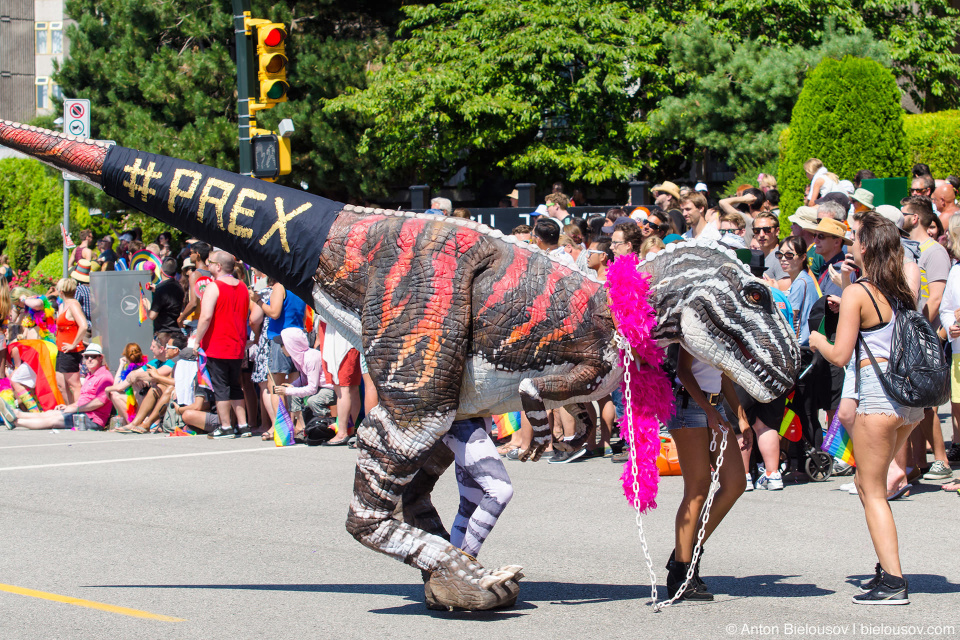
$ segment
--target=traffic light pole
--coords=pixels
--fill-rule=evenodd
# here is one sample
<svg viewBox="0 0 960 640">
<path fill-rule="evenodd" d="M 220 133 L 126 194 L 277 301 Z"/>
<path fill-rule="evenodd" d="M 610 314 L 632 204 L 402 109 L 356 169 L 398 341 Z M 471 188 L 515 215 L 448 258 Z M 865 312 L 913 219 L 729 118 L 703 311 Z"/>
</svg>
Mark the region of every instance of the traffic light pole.
<svg viewBox="0 0 960 640">
<path fill-rule="evenodd" d="M 232 0 L 234 19 L 236 49 L 238 104 L 239 128 L 239 166 L 241 175 L 248 176 L 252 175 L 252 148 L 250 132 L 250 116 L 249 105 L 251 93 L 250 88 L 250 75 L 252 68 L 251 53 L 245 25 L 245 12 L 249 12 L 251 8 L 251 0 Z"/>
</svg>

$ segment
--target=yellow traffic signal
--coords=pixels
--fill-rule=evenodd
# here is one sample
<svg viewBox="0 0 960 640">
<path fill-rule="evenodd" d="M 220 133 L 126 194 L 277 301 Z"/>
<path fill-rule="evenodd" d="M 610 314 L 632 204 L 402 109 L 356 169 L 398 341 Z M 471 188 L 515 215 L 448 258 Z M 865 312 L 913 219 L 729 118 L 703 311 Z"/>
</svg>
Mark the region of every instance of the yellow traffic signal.
<svg viewBox="0 0 960 640">
<path fill-rule="evenodd" d="M 285 44 L 287 37 L 287 31 L 283 24 L 269 23 L 256 24 L 259 90 L 259 100 L 262 104 L 269 105 L 287 101 L 287 95 L 289 87 L 286 77 L 287 57 L 285 53 Z"/>
</svg>

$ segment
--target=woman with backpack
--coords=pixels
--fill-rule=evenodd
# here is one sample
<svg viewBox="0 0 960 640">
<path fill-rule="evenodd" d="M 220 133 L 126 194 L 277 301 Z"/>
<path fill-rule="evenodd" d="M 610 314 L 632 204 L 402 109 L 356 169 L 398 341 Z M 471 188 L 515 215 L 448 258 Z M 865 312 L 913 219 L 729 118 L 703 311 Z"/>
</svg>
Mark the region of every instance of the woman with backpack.
<svg viewBox="0 0 960 640">
<path fill-rule="evenodd" d="M 856 416 L 849 431 L 857 467 L 855 481 L 864 510 L 867 524 L 878 560 L 875 577 L 861 587 L 862 594 L 854 597 L 855 604 L 909 604 L 907 583 L 903 576 L 899 559 L 897 530 L 887 498 L 887 470 L 896 452 L 902 447 L 914 426 L 922 416 L 922 409 L 903 406 L 889 397 L 867 352 L 883 367 L 890 356 L 897 314 L 915 308 L 915 301 L 904 274 L 902 250 L 896 225 L 880 215 L 871 212 L 858 215 L 853 221 L 854 240 L 848 251 L 865 276 L 856 285 L 847 287 L 842 294 L 835 344 L 831 344 L 820 332 L 810 334 L 810 347 L 836 366 L 847 366 L 843 395 L 857 400 Z"/>
</svg>

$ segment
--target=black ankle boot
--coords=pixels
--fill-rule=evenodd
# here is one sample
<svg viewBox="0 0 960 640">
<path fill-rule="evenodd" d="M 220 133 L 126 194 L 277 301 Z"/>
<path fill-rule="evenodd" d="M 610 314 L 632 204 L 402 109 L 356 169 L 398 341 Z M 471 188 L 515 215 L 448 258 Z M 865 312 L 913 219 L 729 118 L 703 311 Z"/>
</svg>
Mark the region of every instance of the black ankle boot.
<svg viewBox="0 0 960 640">
<path fill-rule="evenodd" d="M 706 585 L 700 576 L 700 563 L 703 557 L 704 547 L 701 546 L 700 554 L 695 565 L 693 577 L 693 582 L 697 591 L 700 592 L 705 592 L 710 593 Z"/>
<path fill-rule="evenodd" d="M 880 568 L 880 581 L 869 592 L 854 596 L 853 602 L 857 604 L 874 605 L 904 605 L 909 604 L 907 581 L 901 576 L 893 576 Z"/>
<path fill-rule="evenodd" d="M 674 552 L 671 556 L 666 566 L 668 570 L 667 581 L 668 598 L 673 598 L 677 593 L 685 581 L 690 564 L 676 561 Z M 706 590 L 705 585 L 702 591 L 698 589 L 695 579 L 691 579 L 686 588 L 678 600 L 684 599 L 694 601 L 708 601 L 714 599 L 713 594 Z"/>
</svg>

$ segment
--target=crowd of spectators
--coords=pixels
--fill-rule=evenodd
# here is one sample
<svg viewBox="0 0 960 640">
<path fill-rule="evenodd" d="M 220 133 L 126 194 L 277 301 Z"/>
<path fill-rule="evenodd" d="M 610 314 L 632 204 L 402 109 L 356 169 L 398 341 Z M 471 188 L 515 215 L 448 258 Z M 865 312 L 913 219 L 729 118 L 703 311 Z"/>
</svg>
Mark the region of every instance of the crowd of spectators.
<svg viewBox="0 0 960 640">
<path fill-rule="evenodd" d="M 200 241 L 190 238 L 178 252 L 168 232 L 145 245 L 138 229 L 96 240 L 88 230 L 79 232 L 79 245 L 70 253 L 70 275 L 43 297 L 0 284 L 0 310 L 7 319 L 2 346 L 21 340 L 46 340 L 56 345 L 56 382 L 62 402 L 53 407 L 40 406 L 36 371 L 30 370 L 16 347 L 2 351 L 10 392 L 0 408 L 8 425 L 31 428 L 101 428 L 123 433 L 174 432 L 205 433 L 214 438 L 271 437 L 280 401 L 295 418 L 297 437 L 304 438 L 308 423 L 327 426 L 327 445 L 347 444 L 362 414 L 376 404 L 376 392 L 361 354 L 344 337 L 322 323 L 305 302 L 273 280 Z M 775 178 L 761 173 L 755 185 L 743 184 L 731 196 L 717 199 L 702 182 L 691 188 L 667 181 L 653 187 L 654 204 L 617 207 L 580 217 L 570 212 L 577 203 L 586 204 L 582 192 L 568 198 L 559 182 L 530 216 L 532 225 L 519 225 L 511 232 L 518 240 L 536 245 L 567 266 L 587 271 L 604 282 L 608 266 L 620 256 L 633 254 L 644 260 L 670 244 L 693 238 L 709 239 L 748 253 L 745 259 L 790 308 L 803 359 L 794 407 L 807 427 L 819 436 L 837 411 L 847 420 L 840 402 L 845 370 L 815 356 L 808 347 L 812 319 L 838 312 L 841 294 L 859 275 L 845 249 L 851 244 L 850 222 L 855 214 L 874 210 L 900 228 L 907 275 L 919 306 L 949 347 L 960 347 L 960 270 L 960 219 L 956 199 L 960 181 L 952 176 L 936 180 L 924 165 L 915 166 L 909 194 L 898 206 L 874 204 L 874 196 L 861 182 L 875 176 L 867 169 L 844 181 L 813 157 L 804 165 L 809 181 L 802 206 L 789 218 L 790 233 L 783 233 Z M 128 267 L 131 257 L 144 249 L 160 257 L 161 268 L 148 313 L 155 333 L 150 345 L 129 344 L 117 363 L 107 363 L 92 336 L 90 273 Z M 936 409 L 931 407 L 891 467 L 888 484 L 891 496 L 900 496 L 916 479 L 952 480 L 951 462 L 960 461 L 960 380 L 955 380 L 953 447 L 946 449 Z M 741 442 L 757 442 L 751 466 L 751 447 L 745 446 L 747 467 L 759 476 L 748 478 L 748 487 L 782 488 L 778 416 L 784 415 L 784 397 L 754 413 L 750 433 L 740 434 Z M 572 451 L 558 445 L 549 462 L 562 463 L 585 457 L 611 457 L 621 463 L 629 454 L 616 446 L 617 421 L 622 415 L 622 400 L 616 393 L 593 406 L 588 446 Z M 531 429 L 521 415 L 522 428 L 500 443 L 500 453 L 515 460 L 530 445 Z M 576 420 L 560 408 L 550 414 L 557 444 L 573 441 Z M 470 218 L 470 212 L 441 197 L 432 199 L 430 213 Z M 505 195 L 504 204 L 517 205 L 517 192 Z M 835 461 L 835 473 L 851 472 L 844 463 Z M 935 461 L 927 465 L 928 445 Z"/>
</svg>

